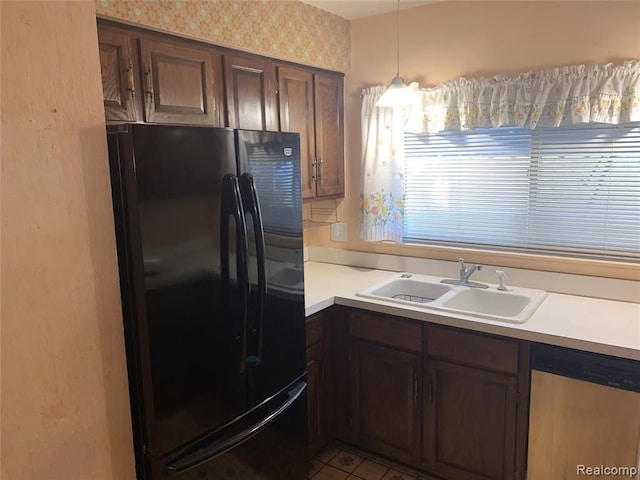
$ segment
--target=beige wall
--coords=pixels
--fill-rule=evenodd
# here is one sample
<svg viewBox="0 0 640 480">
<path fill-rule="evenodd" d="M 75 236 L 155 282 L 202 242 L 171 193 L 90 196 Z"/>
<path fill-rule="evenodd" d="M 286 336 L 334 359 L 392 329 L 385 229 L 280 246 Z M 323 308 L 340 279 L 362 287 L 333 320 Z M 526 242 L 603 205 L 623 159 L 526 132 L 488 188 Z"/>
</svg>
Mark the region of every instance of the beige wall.
<svg viewBox="0 0 640 480">
<path fill-rule="evenodd" d="M 276 58 L 343 72 L 349 70 L 350 52 L 350 24 L 348 20 L 296 0 L 171 0 L 159 2 L 144 0 L 96 0 L 97 13 L 102 17 L 152 28 L 158 30 Z"/>
<path fill-rule="evenodd" d="M 49 2 L 1 1 L 1 149 L 2 255 L 1 422 L 1 479 L 6 480 L 125 480 L 134 478 L 132 443 L 109 179 L 94 2 Z"/>
<path fill-rule="evenodd" d="M 625 59 L 640 58 L 640 2 L 592 1 L 503 1 L 494 2 L 476 1 L 449 1 L 401 11 L 400 16 L 400 73 L 408 82 L 417 81 L 424 88 L 461 76 L 487 76 L 501 73 L 512 74 L 570 64 L 620 62 Z M 359 207 L 360 179 L 360 94 L 363 87 L 388 83 L 395 74 L 396 64 L 395 13 L 352 21 L 351 68 L 345 79 L 346 169 L 347 195 L 338 207 L 338 218 L 348 222 L 349 239 L 347 243 L 331 242 L 329 227 L 306 229 L 305 236 L 306 244 L 365 251 L 388 251 L 378 244 L 360 242 L 358 236 L 357 212 Z M 426 256 L 426 251 L 410 250 L 411 255 Z"/>
</svg>

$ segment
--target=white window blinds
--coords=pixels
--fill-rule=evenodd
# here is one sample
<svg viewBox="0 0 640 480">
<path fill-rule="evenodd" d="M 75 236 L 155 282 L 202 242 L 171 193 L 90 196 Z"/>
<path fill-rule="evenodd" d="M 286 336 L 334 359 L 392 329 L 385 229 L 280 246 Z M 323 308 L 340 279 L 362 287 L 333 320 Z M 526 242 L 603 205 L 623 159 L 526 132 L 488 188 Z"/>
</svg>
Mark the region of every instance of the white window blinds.
<svg viewBox="0 0 640 480">
<path fill-rule="evenodd" d="M 515 128 L 484 129 L 467 132 L 446 132 L 436 135 L 405 135 L 405 211 L 404 242 L 443 244 L 503 250 L 520 250 L 555 254 L 640 260 L 640 124 L 629 124 L 625 126 L 594 125 L 530 130 Z"/>
<path fill-rule="evenodd" d="M 294 161 L 289 157 L 279 157 L 272 153 L 263 155 L 261 149 L 256 149 L 249 155 L 249 169 L 254 178 L 256 183 L 265 232 L 274 234 L 300 236 L 303 229 L 302 222 L 302 187 L 300 175 L 300 166 L 299 161 Z"/>
</svg>

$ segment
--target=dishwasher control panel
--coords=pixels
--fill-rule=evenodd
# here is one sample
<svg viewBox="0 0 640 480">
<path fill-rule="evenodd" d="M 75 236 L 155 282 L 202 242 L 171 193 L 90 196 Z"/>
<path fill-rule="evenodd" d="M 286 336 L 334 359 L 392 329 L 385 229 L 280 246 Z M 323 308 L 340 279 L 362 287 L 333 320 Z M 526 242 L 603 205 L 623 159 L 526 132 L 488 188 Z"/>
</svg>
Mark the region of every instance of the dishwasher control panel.
<svg viewBox="0 0 640 480">
<path fill-rule="evenodd" d="M 636 392 L 640 392 L 640 362 L 632 360 L 544 344 L 533 343 L 531 350 L 531 369 L 550 373 L 585 381 Z"/>
</svg>

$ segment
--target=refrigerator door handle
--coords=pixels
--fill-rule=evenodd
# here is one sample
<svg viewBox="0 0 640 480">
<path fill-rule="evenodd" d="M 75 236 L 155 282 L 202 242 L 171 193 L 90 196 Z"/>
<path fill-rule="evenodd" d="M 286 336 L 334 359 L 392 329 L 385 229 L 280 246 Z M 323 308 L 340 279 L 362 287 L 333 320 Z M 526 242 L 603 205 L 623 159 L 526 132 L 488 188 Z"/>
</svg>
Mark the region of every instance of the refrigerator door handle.
<svg viewBox="0 0 640 480">
<path fill-rule="evenodd" d="M 264 231 L 261 212 L 257 193 L 254 178 L 250 173 L 243 173 L 239 178 L 240 191 L 243 201 L 244 209 L 245 213 L 250 213 L 252 218 L 256 249 L 258 281 L 258 319 L 257 324 L 253 327 L 257 329 L 258 337 L 257 351 L 254 354 L 253 361 L 259 365 L 262 354 L 262 336 L 264 314 L 267 296 L 266 269 L 265 250 Z"/>
<path fill-rule="evenodd" d="M 247 349 L 247 328 L 248 316 L 249 284 L 247 255 L 248 251 L 247 234 L 238 178 L 231 174 L 225 174 L 222 180 L 221 189 L 221 205 L 220 228 L 221 235 L 220 248 L 221 273 L 223 284 L 223 291 L 229 306 L 229 313 L 232 318 L 239 319 L 239 324 L 234 326 L 234 335 L 237 335 L 242 344 L 240 363 L 240 372 L 244 372 L 246 367 Z M 236 260 L 237 282 L 240 293 L 240 315 L 235 315 L 232 311 L 232 300 L 230 275 L 229 222 L 229 216 L 234 218 L 236 230 Z"/>
<path fill-rule="evenodd" d="M 286 400 L 255 424 L 225 440 L 215 442 L 198 449 L 198 450 L 184 454 L 175 459 L 166 466 L 170 474 L 179 474 L 204 463 L 240 445 L 262 431 L 282 414 L 297 400 L 307 387 L 306 381 L 301 381 L 293 388 L 288 392 Z"/>
</svg>

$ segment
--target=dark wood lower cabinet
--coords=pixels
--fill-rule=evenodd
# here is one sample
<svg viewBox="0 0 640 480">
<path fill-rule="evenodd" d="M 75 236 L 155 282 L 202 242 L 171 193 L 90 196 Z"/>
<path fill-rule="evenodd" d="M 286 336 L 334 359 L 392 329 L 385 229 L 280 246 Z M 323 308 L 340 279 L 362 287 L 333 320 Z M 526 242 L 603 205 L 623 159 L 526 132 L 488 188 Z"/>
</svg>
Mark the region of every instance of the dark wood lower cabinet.
<svg viewBox="0 0 640 480">
<path fill-rule="evenodd" d="M 425 466 L 430 472 L 459 480 L 511 479 L 515 477 L 516 419 L 517 385 L 516 377 L 463 366 L 443 361 L 431 360 L 428 364 L 428 396 L 425 406 L 424 436 L 425 440 Z"/>
<path fill-rule="evenodd" d="M 529 373 L 528 364 L 528 342 L 352 309 L 338 322 L 334 322 L 334 335 L 324 341 L 332 345 L 333 382 L 335 395 L 332 399 L 335 423 L 329 438 L 333 438 L 450 480 L 521 480 L 525 479 Z"/>
<path fill-rule="evenodd" d="M 322 352 L 322 342 L 312 346 L 307 349 L 307 381 L 308 389 L 307 393 L 308 399 L 308 435 L 309 449 L 311 453 L 317 452 L 327 443 L 326 434 L 326 420 L 324 415 L 325 409 L 324 388 L 323 386 L 325 378 L 324 374 L 325 370 Z"/>
<path fill-rule="evenodd" d="M 352 342 L 351 351 L 352 415 L 353 440 L 359 446 L 413 465 L 418 464 L 421 456 L 421 442 L 420 421 L 421 399 L 419 381 L 421 369 L 421 361 L 418 355 L 362 342 Z"/>
<path fill-rule="evenodd" d="M 327 445 L 330 433 L 329 422 L 330 412 L 329 405 L 331 388 L 327 373 L 329 365 L 327 357 L 327 342 L 325 338 L 326 324 L 331 313 L 332 309 L 328 309 L 309 317 L 306 321 L 306 341 L 307 345 L 306 354 L 307 382 L 308 414 L 308 439 L 309 451 L 312 456 Z"/>
</svg>

